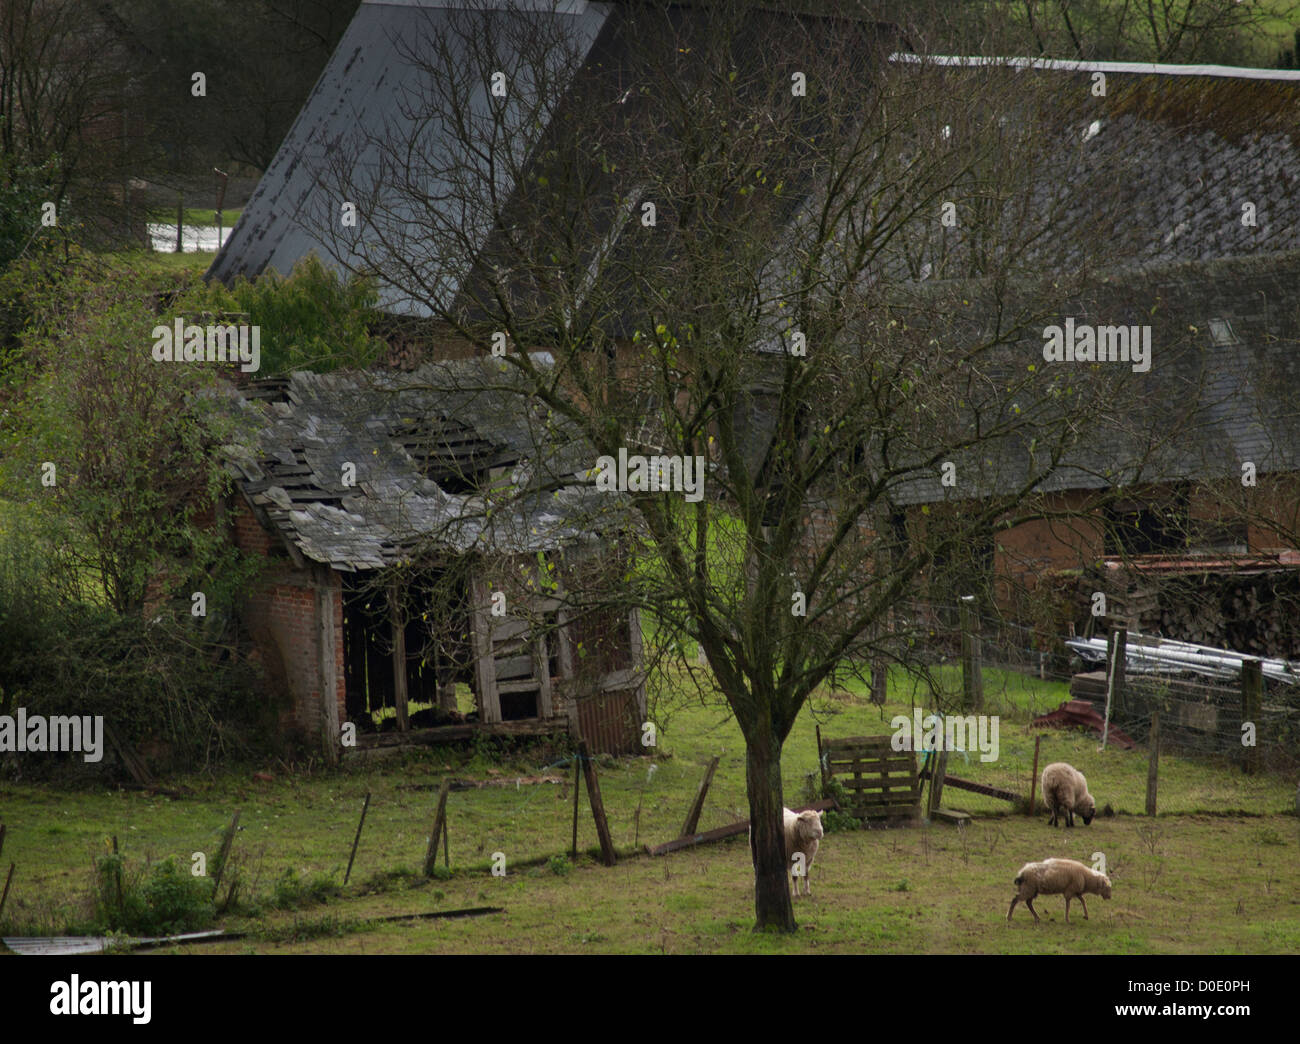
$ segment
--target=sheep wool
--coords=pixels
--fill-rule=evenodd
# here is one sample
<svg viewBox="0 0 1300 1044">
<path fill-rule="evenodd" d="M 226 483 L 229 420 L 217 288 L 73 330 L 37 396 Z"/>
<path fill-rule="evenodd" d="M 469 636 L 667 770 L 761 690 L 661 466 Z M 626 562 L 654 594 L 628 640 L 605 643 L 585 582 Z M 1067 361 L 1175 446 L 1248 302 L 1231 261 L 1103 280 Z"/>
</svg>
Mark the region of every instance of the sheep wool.
<svg viewBox="0 0 1300 1044">
<path fill-rule="evenodd" d="M 788 808 L 783 808 L 783 828 L 785 849 L 787 856 L 787 874 L 796 898 L 800 893 L 799 880 L 807 882 L 807 894 L 811 895 L 810 873 L 821 839 L 824 835 L 822 818 L 824 813 L 809 810 L 797 814 Z M 796 853 L 802 853 L 802 872 L 796 875 L 795 870 L 800 861 L 796 859 Z M 751 852 L 752 852 L 752 826 L 750 830 Z"/>
<path fill-rule="evenodd" d="M 783 808 L 785 841 L 788 864 L 788 872 L 796 898 L 800 893 L 800 879 L 806 884 L 806 895 L 811 895 L 810 874 L 820 841 L 824 834 L 822 819 L 823 813 L 812 811 L 797 813 Z M 795 853 L 803 853 L 802 874 L 796 875 L 795 870 L 798 863 Z"/>
<path fill-rule="evenodd" d="M 1084 918 L 1089 919 L 1084 894 L 1096 894 L 1107 900 L 1111 899 L 1111 883 L 1108 877 L 1075 860 L 1056 858 L 1050 858 L 1042 861 L 1026 863 L 1013 880 L 1019 889 L 1008 910 L 1007 919 L 1010 923 L 1016 903 L 1023 901 L 1027 905 L 1037 924 L 1040 920 L 1033 906 L 1033 899 L 1039 895 L 1064 894 L 1066 902 L 1065 921 L 1069 924 L 1069 906 L 1072 899 L 1078 899 L 1083 906 Z"/>
<path fill-rule="evenodd" d="M 1043 770 L 1041 781 L 1044 802 L 1051 813 L 1049 825 L 1056 826 L 1063 812 L 1066 826 L 1074 827 L 1074 813 L 1079 813 L 1085 825 L 1089 825 L 1095 814 L 1095 801 L 1088 791 L 1086 777 L 1066 762 L 1051 763 Z"/>
</svg>

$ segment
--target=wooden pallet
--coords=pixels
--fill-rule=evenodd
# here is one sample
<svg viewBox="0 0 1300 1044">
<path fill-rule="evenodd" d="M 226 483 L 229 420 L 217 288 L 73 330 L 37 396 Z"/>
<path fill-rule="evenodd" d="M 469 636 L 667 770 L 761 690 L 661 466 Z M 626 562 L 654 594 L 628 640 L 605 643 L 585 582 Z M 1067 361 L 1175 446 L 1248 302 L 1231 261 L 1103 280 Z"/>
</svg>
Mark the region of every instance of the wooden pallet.
<svg viewBox="0 0 1300 1044">
<path fill-rule="evenodd" d="M 822 739 L 819 734 L 819 755 L 824 781 L 833 777 L 845 791 L 843 810 L 859 819 L 914 819 L 920 817 L 920 785 L 914 751 L 894 751 L 890 735 L 836 739 Z"/>
</svg>

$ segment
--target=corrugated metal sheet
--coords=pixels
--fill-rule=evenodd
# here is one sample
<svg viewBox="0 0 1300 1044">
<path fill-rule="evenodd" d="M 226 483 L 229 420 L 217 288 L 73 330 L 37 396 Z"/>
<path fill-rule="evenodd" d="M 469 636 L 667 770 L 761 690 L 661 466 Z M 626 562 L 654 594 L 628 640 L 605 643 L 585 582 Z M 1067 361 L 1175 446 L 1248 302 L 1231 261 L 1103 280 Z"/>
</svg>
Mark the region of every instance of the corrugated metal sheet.
<svg viewBox="0 0 1300 1044">
<path fill-rule="evenodd" d="M 592 753 L 605 753 L 615 755 L 640 753 L 640 715 L 636 688 L 601 693 L 580 699 L 578 703 L 579 736 L 587 742 Z"/>
<path fill-rule="evenodd" d="M 168 945 L 242 937 L 243 933 L 215 929 L 212 930 L 161 937 L 116 937 L 76 936 L 50 937 L 6 937 L 1 940 L 6 948 L 19 955 L 72 955 L 102 953 L 111 947 L 121 950 L 135 950 Z"/>
<path fill-rule="evenodd" d="M 365 135 L 386 127 L 393 141 L 415 141 L 418 149 L 442 149 L 435 130 L 418 126 L 406 106 L 426 86 L 427 72 L 416 68 L 402 57 L 421 39 L 453 25 L 463 5 L 424 0 L 399 3 L 362 3 L 312 92 L 208 274 L 224 282 L 273 270 L 286 275 L 298 260 L 314 250 L 329 264 L 331 255 L 318 235 L 309 230 L 326 214 L 338 218 L 342 201 L 329 197 L 329 164 L 363 142 Z M 555 6 L 537 4 L 537 10 L 489 10 L 474 14 L 505 27 L 508 21 L 529 19 L 557 26 L 576 49 L 587 53 L 608 16 L 611 5 L 573 1 Z M 400 222 L 400 194 L 391 192 L 386 196 L 390 210 L 383 231 L 388 242 L 402 244 L 417 225 Z M 393 311 L 427 315 L 427 311 L 388 292 L 383 303 Z M 489 96 L 486 82 L 471 103 L 476 115 L 488 115 Z M 374 173 L 378 159 L 374 149 L 366 149 L 355 166 Z M 511 100 L 525 98 L 528 85 L 517 77 L 511 80 Z M 531 149 L 532 140 L 514 140 L 509 147 L 521 153 Z M 455 286 L 464 273 L 442 272 Z M 507 195 L 513 186 L 505 182 L 498 187 Z M 363 220 L 377 220 L 373 213 L 359 216 Z M 449 215 L 456 204 L 445 204 Z"/>
</svg>

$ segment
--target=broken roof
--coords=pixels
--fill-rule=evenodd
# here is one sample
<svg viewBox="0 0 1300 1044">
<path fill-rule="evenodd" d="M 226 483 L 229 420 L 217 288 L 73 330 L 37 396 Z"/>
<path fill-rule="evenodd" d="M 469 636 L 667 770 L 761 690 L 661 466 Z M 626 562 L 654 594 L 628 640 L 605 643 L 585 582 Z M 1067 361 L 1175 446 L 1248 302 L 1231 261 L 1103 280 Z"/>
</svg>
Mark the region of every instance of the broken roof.
<svg viewBox="0 0 1300 1044">
<path fill-rule="evenodd" d="M 427 364 L 410 373 L 301 372 L 247 387 L 236 402 L 249 421 L 247 438 L 224 448 L 229 470 L 262 523 L 280 535 L 293 554 L 346 571 L 381 567 L 403 562 L 418 548 L 452 553 L 529 553 L 574 543 L 612 521 L 618 498 L 595 491 L 586 475 L 597 459 L 567 425 L 550 415 L 536 400 L 521 397 L 521 384 L 511 364 L 492 358 Z"/>
</svg>

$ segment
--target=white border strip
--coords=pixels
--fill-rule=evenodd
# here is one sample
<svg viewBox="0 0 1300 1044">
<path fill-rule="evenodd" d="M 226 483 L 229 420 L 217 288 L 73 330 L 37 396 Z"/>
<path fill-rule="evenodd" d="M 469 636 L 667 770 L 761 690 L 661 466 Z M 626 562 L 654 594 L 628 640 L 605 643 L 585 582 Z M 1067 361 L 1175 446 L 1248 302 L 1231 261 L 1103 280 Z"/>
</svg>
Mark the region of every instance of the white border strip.
<svg viewBox="0 0 1300 1044">
<path fill-rule="evenodd" d="M 1018 69 L 1026 68 L 1073 71 L 1159 75 L 1204 76 L 1300 82 L 1300 70 L 1273 70 L 1214 65 L 1183 65 L 1133 62 L 1098 61 L 1093 62 L 1037 58 L 968 56 L 921 55 L 897 52 L 888 57 L 891 62 L 971 67 L 1003 65 Z"/>
</svg>

